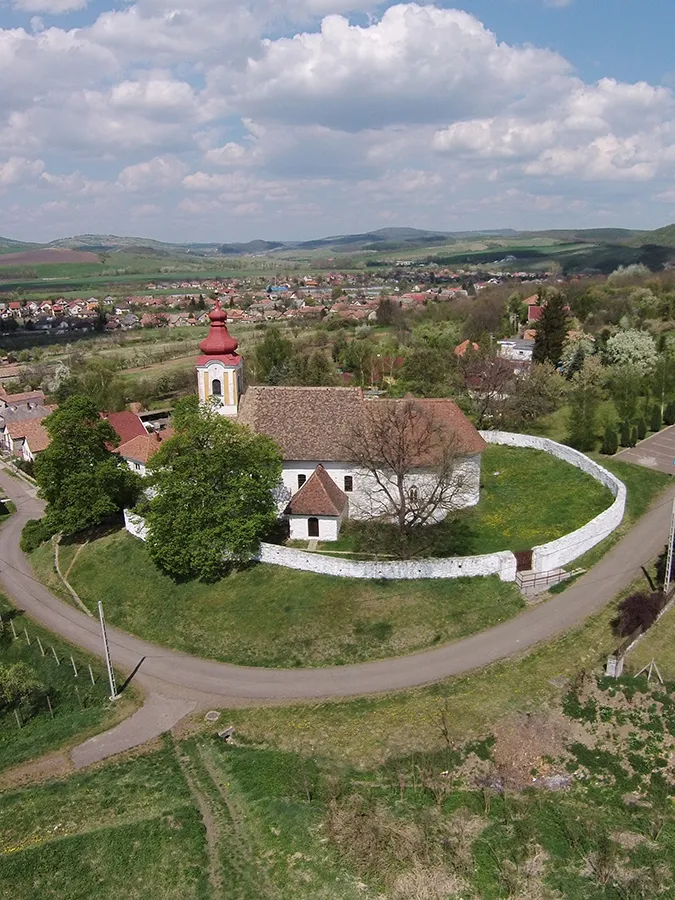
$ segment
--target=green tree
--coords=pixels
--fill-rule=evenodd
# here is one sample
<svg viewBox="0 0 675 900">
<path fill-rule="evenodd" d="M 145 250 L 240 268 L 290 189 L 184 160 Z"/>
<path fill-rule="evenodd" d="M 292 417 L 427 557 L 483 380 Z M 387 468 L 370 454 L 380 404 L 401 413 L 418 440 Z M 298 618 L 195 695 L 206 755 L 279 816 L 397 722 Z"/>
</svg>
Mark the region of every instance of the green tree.
<svg viewBox="0 0 675 900">
<path fill-rule="evenodd" d="M 292 342 L 287 338 L 283 336 L 277 327 L 271 326 L 266 329 L 263 339 L 255 346 L 254 357 L 256 376 L 259 381 L 268 384 L 281 384 L 288 375 L 293 360 L 294 350 Z"/>
<path fill-rule="evenodd" d="M 605 351 L 608 363 L 617 367 L 631 366 L 637 369 L 642 376 L 652 373 L 657 364 L 657 353 L 655 341 L 648 332 L 632 329 L 620 331 L 608 339 Z"/>
<path fill-rule="evenodd" d="M 632 426 L 630 433 L 630 440 L 629 447 L 634 447 L 637 443 L 639 439 L 638 430 L 637 426 Z"/>
<path fill-rule="evenodd" d="M 601 446 L 601 453 L 608 455 L 614 455 L 618 450 L 619 443 L 618 442 L 618 436 L 615 427 L 610 424 L 607 424 L 604 434 Z"/>
<path fill-rule="evenodd" d="M 664 423 L 668 426 L 672 426 L 675 422 L 675 402 L 671 401 L 666 407 L 664 413 Z"/>
<path fill-rule="evenodd" d="M 38 678 L 34 670 L 25 663 L 18 662 L 10 665 L 0 665 L 0 708 L 7 709 L 17 708 L 25 705 L 34 706 L 37 702 L 47 691 Z"/>
<path fill-rule="evenodd" d="M 383 326 L 391 326 L 394 322 L 396 311 L 394 305 L 389 297 L 383 297 L 379 303 L 376 312 L 376 320 L 378 325 Z"/>
<path fill-rule="evenodd" d="M 533 362 L 543 362 L 547 361 L 556 367 L 560 361 L 568 330 L 568 314 L 563 296 L 556 292 L 549 295 L 546 299 L 542 315 L 537 325 L 533 358 Z"/>
<path fill-rule="evenodd" d="M 598 360 L 589 357 L 584 363 L 581 370 L 574 375 L 572 381 L 572 389 L 569 395 L 570 414 L 568 444 L 581 451 L 586 452 L 594 449 L 596 443 L 598 410 L 601 397 L 601 366 Z"/>
<path fill-rule="evenodd" d="M 627 421 L 634 419 L 637 413 L 637 407 L 642 388 L 642 376 L 639 370 L 631 365 L 615 366 L 611 371 L 608 380 L 609 394 L 615 406 L 620 420 Z"/>
<path fill-rule="evenodd" d="M 638 440 L 642 440 L 646 437 L 647 433 L 647 424 L 643 415 L 638 419 L 636 427 L 637 429 L 637 434 Z"/>
<path fill-rule="evenodd" d="M 51 533 L 73 534 L 101 523 L 136 502 L 140 489 L 140 478 L 129 469 L 125 461 L 108 448 L 119 444 L 119 438 L 108 422 L 100 417 L 95 403 L 87 397 L 74 395 L 43 421 L 52 441 L 36 460 L 34 473 L 40 489 L 40 496 L 46 501 L 45 526 Z"/>
<path fill-rule="evenodd" d="M 662 419 L 661 408 L 659 404 L 655 404 L 652 409 L 650 420 L 650 430 L 653 432 L 657 432 L 661 430 L 662 424 Z"/>
<path fill-rule="evenodd" d="M 626 447 L 631 446 L 631 423 L 625 420 L 621 422 L 620 434 L 620 438 L 621 446 Z"/>
<path fill-rule="evenodd" d="M 273 441 L 219 415 L 213 410 L 200 408 L 196 397 L 188 397 L 177 404 L 173 422 L 177 434 L 163 444 L 150 463 L 150 480 L 153 490 L 146 518 L 149 530 L 148 549 L 158 567 L 177 580 L 196 578 L 212 580 L 224 575 L 233 565 L 247 562 L 258 550 L 260 541 L 276 523 L 277 513 L 274 492 L 278 488 L 281 472 L 281 455 Z"/>
</svg>

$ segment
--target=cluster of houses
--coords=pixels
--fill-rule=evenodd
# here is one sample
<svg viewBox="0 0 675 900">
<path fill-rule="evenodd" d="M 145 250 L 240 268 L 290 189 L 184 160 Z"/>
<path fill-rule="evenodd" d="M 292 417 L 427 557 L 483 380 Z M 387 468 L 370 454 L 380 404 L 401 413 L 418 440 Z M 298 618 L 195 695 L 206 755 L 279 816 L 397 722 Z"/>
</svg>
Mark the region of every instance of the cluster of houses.
<svg viewBox="0 0 675 900">
<path fill-rule="evenodd" d="M 22 393 L 10 394 L 0 384 L 0 450 L 26 463 L 33 462 L 39 454 L 49 446 L 50 436 L 42 422 L 58 407 L 46 403 L 44 392 L 40 390 Z M 108 414 L 103 415 L 118 435 L 119 443 L 115 450 L 127 463 L 132 470 L 145 476 L 147 463 L 162 441 L 171 436 L 173 432 L 169 425 L 169 410 L 147 412 L 127 410 Z"/>
</svg>

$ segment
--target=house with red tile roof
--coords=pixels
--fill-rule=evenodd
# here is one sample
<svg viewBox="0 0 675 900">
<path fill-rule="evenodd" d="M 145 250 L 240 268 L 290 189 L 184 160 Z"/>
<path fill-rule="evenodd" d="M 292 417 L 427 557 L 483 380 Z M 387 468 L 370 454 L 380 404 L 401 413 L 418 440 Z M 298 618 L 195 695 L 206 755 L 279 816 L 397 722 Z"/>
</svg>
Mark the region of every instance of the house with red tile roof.
<svg viewBox="0 0 675 900">
<path fill-rule="evenodd" d="M 119 412 L 110 413 L 101 416 L 107 420 L 119 437 L 121 444 L 125 444 L 133 438 L 138 436 L 142 436 L 147 434 L 146 430 L 141 420 L 137 414 L 126 410 Z"/>
<path fill-rule="evenodd" d="M 115 451 L 124 459 L 132 470 L 144 477 L 147 473 L 147 466 L 150 460 L 160 447 L 163 442 L 173 436 L 174 432 L 170 427 L 160 431 L 146 432 L 142 435 L 137 435 L 119 447 Z"/>
</svg>

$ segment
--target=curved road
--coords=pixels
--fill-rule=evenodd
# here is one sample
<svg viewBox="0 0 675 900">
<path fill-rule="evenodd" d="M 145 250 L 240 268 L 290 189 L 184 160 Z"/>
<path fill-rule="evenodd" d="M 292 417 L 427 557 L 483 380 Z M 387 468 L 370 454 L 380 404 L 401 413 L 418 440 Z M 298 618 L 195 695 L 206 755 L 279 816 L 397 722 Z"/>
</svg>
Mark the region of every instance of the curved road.
<svg viewBox="0 0 675 900">
<path fill-rule="evenodd" d="M 258 701 L 329 698 L 352 696 L 419 686 L 487 665 L 557 636 L 602 607 L 636 576 L 640 566 L 655 556 L 667 541 L 672 501 L 675 491 L 673 486 L 640 521 L 593 569 L 566 591 L 508 621 L 455 643 L 407 656 L 361 664 L 315 669 L 268 669 L 236 666 L 200 659 L 161 647 L 108 627 L 114 664 L 130 671 L 142 660 L 141 675 L 151 676 L 168 688 L 181 688 L 227 698 Z M 89 651 L 101 655 L 101 641 L 98 623 L 53 595 L 35 580 L 29 563 L 19 548 L 20 531 L 27 519 L 40 517 L 43 506 L 25 482 L 0 470 L 0 483 L 17 506 L 17 512 L 0 531 L 0 581 L 16 605 L 47 627 Z"/>
</svg>

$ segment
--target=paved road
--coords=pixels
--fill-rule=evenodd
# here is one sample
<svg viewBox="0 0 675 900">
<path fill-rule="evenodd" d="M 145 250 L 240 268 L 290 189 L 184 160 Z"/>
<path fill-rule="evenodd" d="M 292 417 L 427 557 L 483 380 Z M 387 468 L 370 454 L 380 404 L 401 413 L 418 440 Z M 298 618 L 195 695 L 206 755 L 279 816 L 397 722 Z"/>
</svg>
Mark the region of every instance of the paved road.
<svg viewBox="0 0 675 900">
<path fill-rule="evenodd" d="M 653 435 L 637 444 L 634 448 L 626 449 L 617 454 L 616 458 L 622 461 L 641 465 L 645 467 L 655 469 L 670 475 L 675 475 L 675 426 L 671 426 Z"/>
<path fill-rule="evenodd" d="M 362 664 L 318 669 L 267 669 L 232 666 L 192 657 L 149 643 L 110 627 L 111 653 L 116 665 L 130 672 L 141 662 L 137 680 L 149 690 L 171 698 L 191 699 L 200 704 L 214 703 L 216 698 L 234 703 L 333 698 L 396 690 L 438 681 L 519 653 L 540 642 L 552 639 L 604 606 L 637 575 L 640 566 L 657 554 L 667 541 L 672 500 L 675 495 L 674 485 L 639 523 L 595 567 L 564 592 L 509 621 L 452 644 L 408 656 Z M 26 520 L 41 515 L 41 505 L 23 481 L 10 477 L 0 470 L 0 485 L 17 505 L 17 512 L 0 531 L 0 582 L 14 603 L 26 613 L 73 643 L 100 656 L 101 642 L 98 623 L 51 594 L 33 577 L 29 562 L 19 550 L 19 535 Z"/>
</svg>

